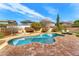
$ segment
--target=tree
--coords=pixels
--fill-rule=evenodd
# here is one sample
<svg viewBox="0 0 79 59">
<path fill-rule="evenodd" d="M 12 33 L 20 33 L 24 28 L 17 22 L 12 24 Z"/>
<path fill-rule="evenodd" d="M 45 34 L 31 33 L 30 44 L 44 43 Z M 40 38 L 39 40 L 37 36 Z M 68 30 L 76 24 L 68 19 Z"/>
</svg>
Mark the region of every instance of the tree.
<svg viewBox="0 0 79 59">
<path fill-rule="evenodd" d="M 28 20 L 24 20 L 20 22 L 24 25 L 25 25 L 29 23 L 32 23 L 32 21 Z"/>
<path fill-rule="evenodd" d="M 75 20 L 72 26 L 77 27 L 79 27 L 79 20 Z"/>
<path fill-rule="evenodd" d="M 48 24 L 53 23 L 48 19 L 47 18 L 40 21 L 40 22 L 42 25 L 42 27 L 46 27 Z"/>
<path fill-rule="evenodd" d="M 38 30 L 42 27 L 41 23 L 37 22 L 33 22 L 31 25 L 32 28 L 36 30 Z"/>
<path fill-rule="evenodd" d="M 44 22 L 40 22 L 42 26 L 42 27 L 46 27 L 46 23 Z"/>
<path fill-rule="evenodd" d="M 57 14 L 56 25 L 57 29 L 60 31 L 61 30 L 60 25 L 61 27 L 60 23 L 60 19 L 59 14 Z"/>
</svg>

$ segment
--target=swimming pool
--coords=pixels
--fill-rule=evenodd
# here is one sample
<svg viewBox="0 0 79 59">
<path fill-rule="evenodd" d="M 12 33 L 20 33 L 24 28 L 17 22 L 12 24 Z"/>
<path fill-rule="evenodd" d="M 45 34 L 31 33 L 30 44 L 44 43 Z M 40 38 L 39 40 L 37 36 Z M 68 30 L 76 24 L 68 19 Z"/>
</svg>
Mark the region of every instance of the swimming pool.
<svg viewBox="0 0 79 59">
<path fill-rule="evenodd" d="M 8 44 L 16 46 L 28 44 L 30 44 L 34 42 L 38 42 L 44 44 L 51 44 L 55 42 L 55 41 L 54 37 L 59 36 L 63 36 L 59 34 L 40 34 L 42 35 L 30 36 L 29 36 L 21 38 L 11 39 L 12 40 L 8 41 Z"/>
</svg>

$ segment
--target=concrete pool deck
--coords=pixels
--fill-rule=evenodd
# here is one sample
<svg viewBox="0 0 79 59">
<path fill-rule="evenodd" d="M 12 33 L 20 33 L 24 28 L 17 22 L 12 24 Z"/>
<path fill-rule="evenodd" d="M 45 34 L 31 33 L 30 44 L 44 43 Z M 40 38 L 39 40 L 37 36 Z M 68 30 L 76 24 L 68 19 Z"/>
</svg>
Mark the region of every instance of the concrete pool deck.
<svg viewBox="0 0 79 59">
<path fill-rule="evenodd" d="M 55 44 L 47 45 L 40 44 L 36 43 L 32 43 L 36 46 L 34 46 L 31 44 L 20 46 L 15 46 L 7 45 L 1 49 L 0 50 L 0 55 L 5 56 L 5 55 L 10 56 L 14 55 L 17 56 L 23 56 L 27 55 L 28 57 L 28 55 L 41 56 L 79 56 L 79 37 L 77 37 L 74 35 L 64 35 L 66 36 L 62 37 L 59 36 L 54 39 L 56 40 Z M 36 33 L 35 35 L 37 35 Z"/>
</svg>

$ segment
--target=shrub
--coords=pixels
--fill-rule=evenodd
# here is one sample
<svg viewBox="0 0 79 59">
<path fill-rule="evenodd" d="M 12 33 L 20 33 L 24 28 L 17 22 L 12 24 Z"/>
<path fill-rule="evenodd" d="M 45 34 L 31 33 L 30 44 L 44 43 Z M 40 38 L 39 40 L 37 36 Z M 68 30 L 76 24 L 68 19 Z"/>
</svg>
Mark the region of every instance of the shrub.
<svg viewBox="0 0 79 59">
<path fill-rule="evenodd" d="M 75 20 L 73 24 L 71 25 L 74 27 L 79 27 L 79 20 Z"/>
<path fill-rule="evenodd" d="M 30 27 L 24 29 L 26 30 L 24 31 L 29 32 L 34 32 L 34 29 L 32 28 L 28 28 Z"/>
<path fill-rule="evenodd" d="M 40 30 L 41 26 L 42 27 L 41 23 L 35 22 L 31 24 L 31 27 L 35 30 Z"/>
<path fill-rule="evenodd" d="M 74 32 L 78 38 L 79 36 L 79 31 L 75 31 L 77 32 Z"/>
<path fill-rule="evenodd" d="M 79 34 L 76 34 L 77 37 L 79 37 Z"/>
<path fill-rule="evenodd" d="M 47 32 L 48 30 L 48 28 L 42 28 L 42 32 Z"/>
<path fill-rule="evenodd" d="M 56 27 L 52 29 L 52 32 L 56 32 L 59 31 L 57 27 Z"/>
<path fill-rule="evenodd" d="M 0 38 L 3 38 L 4 36 L 4 35 L 1 31 L 0 33 Z"/>
</svg>

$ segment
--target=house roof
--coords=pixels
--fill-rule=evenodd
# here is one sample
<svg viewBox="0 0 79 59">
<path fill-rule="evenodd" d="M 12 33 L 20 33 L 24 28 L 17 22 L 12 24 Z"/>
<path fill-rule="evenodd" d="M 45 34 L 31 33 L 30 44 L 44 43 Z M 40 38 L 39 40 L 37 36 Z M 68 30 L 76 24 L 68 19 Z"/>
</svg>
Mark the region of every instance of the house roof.
<svg viewBox="0 0 79 59">
<path fill-rule="evenodd" d="M 72 22 L 60 22 L 63 24 L 72 24 Z"/>
<path fill-rule="evenodd" d="M 14 24 L 14 25 L 18 23 L 14 20 L 0 20 L 0 24 L 6 24 L 4 25 L 8 24 L 6 25 L 12 24 L 10 25 Z"/>
</svg>

